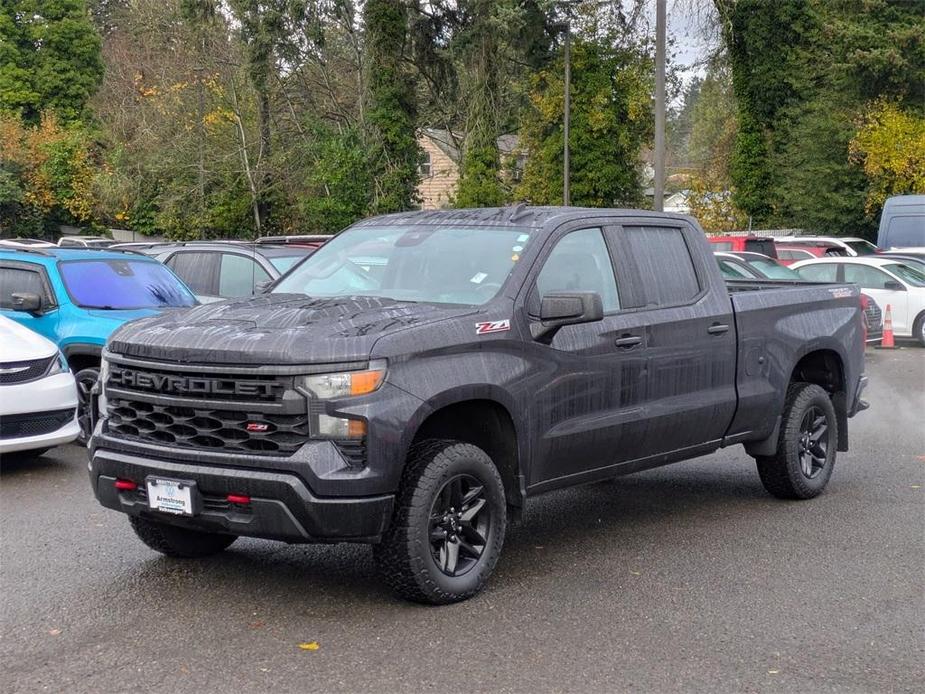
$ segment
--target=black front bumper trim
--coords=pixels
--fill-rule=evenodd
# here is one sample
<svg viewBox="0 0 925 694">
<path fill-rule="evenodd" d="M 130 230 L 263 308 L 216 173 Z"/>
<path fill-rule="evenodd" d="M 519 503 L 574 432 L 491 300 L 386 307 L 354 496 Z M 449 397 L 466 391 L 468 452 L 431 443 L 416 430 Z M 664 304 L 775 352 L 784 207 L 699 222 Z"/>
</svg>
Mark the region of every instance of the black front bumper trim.
<svg viewBox="0 0 925 694">
<path fill-rule="evenodd" d="M 277 540 L 293 543 L 354 542 L 377 543 L 392 517 L 393 495 L 352 498 L 317 498 L 297 475 L 256 469 L 224 468 L 159 461 L 97 448 L 93 453 L 89 469 L 92 487 L 99 502 L 108 508 L 193 529 Z M 193 480 L 204 494 L 221 497 L 230 494 L 243 494 L 252 497 L 247 513 L 232 505 L 225 509 L 205 507 L 196 516 L 178 516 L 151 510 L 144 498 L 132 492 L 120 492 L 114 485 L 116 479 L 128 479 L 143 485 L 148 475 Z"/>
</svg>

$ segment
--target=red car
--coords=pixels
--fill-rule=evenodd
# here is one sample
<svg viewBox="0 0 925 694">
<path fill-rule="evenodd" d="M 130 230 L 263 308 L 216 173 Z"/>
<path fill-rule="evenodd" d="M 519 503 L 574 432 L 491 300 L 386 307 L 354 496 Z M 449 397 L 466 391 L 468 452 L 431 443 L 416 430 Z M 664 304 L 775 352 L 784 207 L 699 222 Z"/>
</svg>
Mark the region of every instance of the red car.
<svg viewBox="0 0 925 694">
<path fill-rule="evenodd" d="M 807 260 L 819 257 L 840 256 L 848 255 L 842 247 L 836 244 L 829 244 L 822 242 L 814 244 L 804 244 L 776 243 L 777 255 L 778 259 L 781 264 L 788 265 L 803 260 Z"/>
<path fill-rule="evenodd" d="M 773 258 L 778 257 L 773 237 L 762 237 L 751 235 L 731 236 L 733 235 L 719 235 L 717 236 L 708 236 L 707 239 L 714 246 L 713 251 L 738 252 L 749 252 L 758 253 Z"/>
</svg>

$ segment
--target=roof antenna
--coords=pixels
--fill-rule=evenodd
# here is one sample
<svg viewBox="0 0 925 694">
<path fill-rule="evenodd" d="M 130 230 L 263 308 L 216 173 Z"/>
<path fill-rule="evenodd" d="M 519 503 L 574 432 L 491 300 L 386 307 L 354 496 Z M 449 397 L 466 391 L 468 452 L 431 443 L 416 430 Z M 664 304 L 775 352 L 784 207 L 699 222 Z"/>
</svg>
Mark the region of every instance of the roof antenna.
<svg viewBox="0 0 925 694">
<path fill-rule="evenodd" d="M 519 202 L 512 207 L 511 212 L 508 219 L 508 222 L 513 223 L 526 214 L 528 214 L 527 205 L 525 202 Z"/>
</svg>

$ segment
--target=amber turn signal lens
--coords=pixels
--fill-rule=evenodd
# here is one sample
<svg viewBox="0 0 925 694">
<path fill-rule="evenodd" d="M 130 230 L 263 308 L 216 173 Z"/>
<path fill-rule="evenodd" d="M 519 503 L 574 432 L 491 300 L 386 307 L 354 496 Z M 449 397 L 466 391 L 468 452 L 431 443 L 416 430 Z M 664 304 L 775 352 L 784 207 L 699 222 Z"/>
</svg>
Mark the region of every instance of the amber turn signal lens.
<svg viewBox="0 0 925 694">
<path fill-rule="evenodd" d="M 350 390 L 350 395 L 360 395 L 369 393 L 375 391 L 381 383 L 385 374 L 385 369 L 372 370 L 360 372 L 355 372 L 351 374 Z"/>
</svg>

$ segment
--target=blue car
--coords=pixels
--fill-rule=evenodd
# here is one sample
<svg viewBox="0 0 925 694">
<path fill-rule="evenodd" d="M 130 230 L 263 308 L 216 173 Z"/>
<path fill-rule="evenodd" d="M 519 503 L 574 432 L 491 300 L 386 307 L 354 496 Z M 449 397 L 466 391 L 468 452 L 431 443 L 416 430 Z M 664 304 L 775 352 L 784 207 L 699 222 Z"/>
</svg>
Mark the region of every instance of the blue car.
<svg viewBox="0 0 925 694">
<path fill-rule="evenodd" d="M 154 315 L 168 308 L 195 306 L 198 302 L 190 290 L 166 267 L 153 259 L 133 253 L 69 248 L 37 248 L 22 250 L 0 250 L 0 313 L 46 337 L 56 344 L 64 355 L 77 381 L 79 398 L 78 415 L 81 428 L 81 440 L 86 440 L 90 432 L 90 390 L 97 380 L 101 351 L 111 333 L 126 322 Z"/>
</svg>

